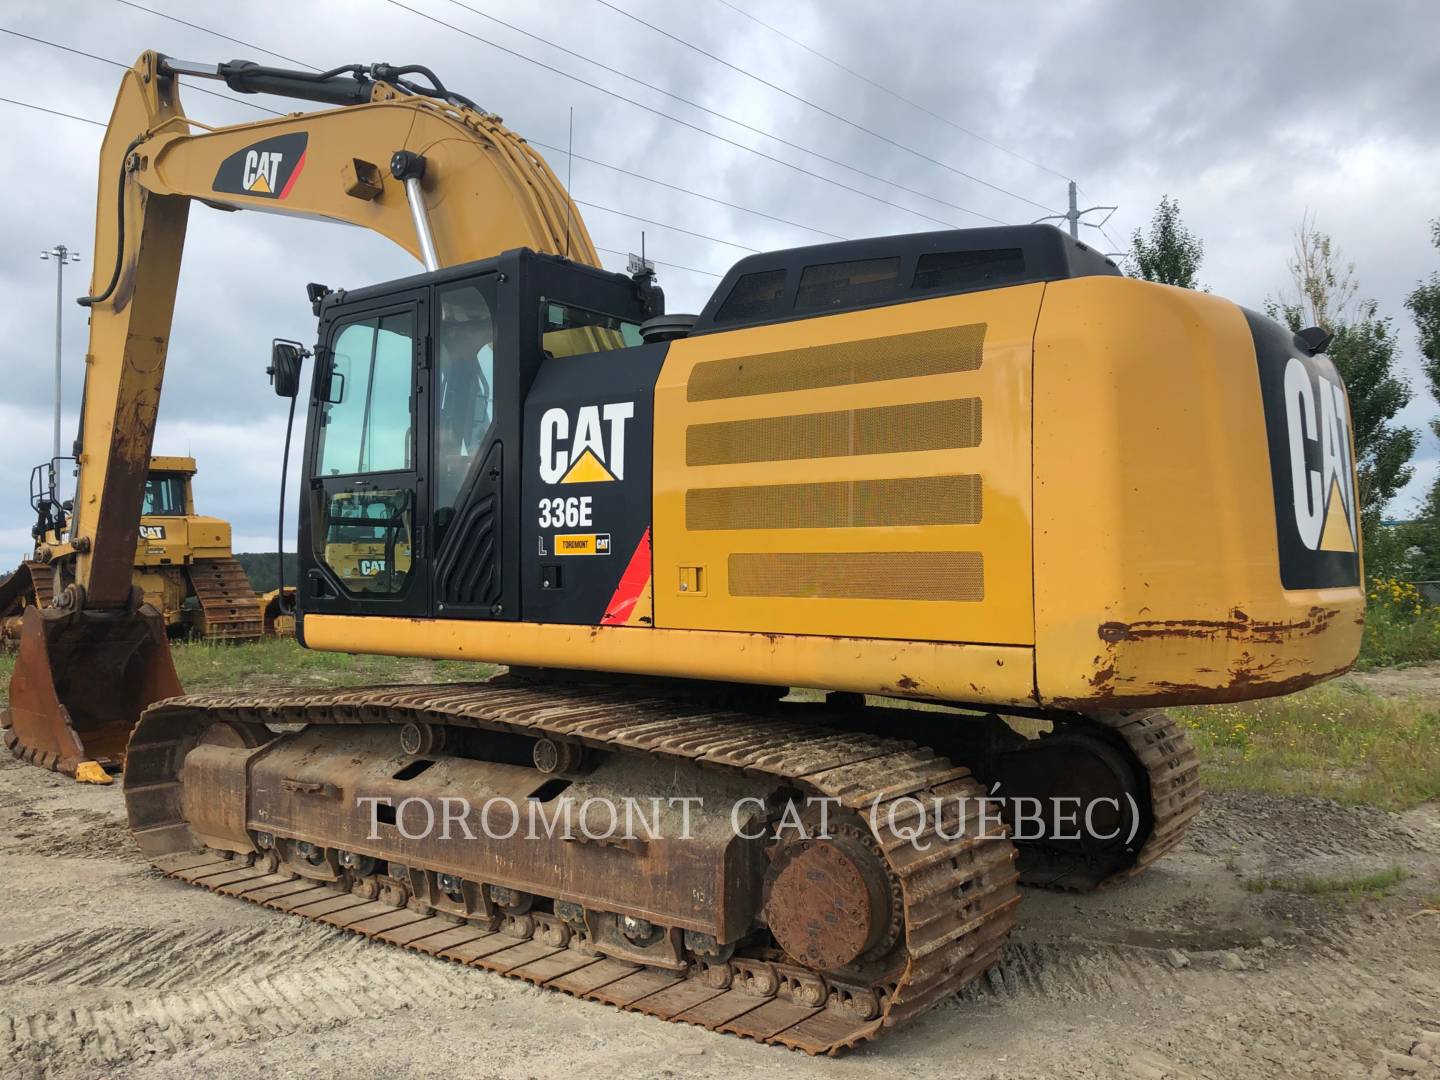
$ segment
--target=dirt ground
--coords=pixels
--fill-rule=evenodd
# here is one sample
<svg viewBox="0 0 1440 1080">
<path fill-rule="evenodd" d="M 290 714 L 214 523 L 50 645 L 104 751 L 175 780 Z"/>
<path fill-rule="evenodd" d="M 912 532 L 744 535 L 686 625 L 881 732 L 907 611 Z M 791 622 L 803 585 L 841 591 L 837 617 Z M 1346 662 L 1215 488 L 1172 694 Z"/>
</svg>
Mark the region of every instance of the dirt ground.
<svg viewBox="0 0 1440 1080">
<path fill-rule="evenodd" d="M 77 785 L 6 758 L 0 761 L 0 1077 L 408 1076 L 525 1077 L 737 1077 L 753 1070 L 774 1077 L 1075 1077 L 1079 1078 L 1440 1077 L 1440 997 L 1440 915 L 1424 913 L 1440 901 L 1440 803 L 1399 814 L 1308 799 L 1216 794 L 1182 846 L 1140 879 L 1090 897 L 1027 892 L 1016 933 L 1000 967 L 979 985 L 879 1043 L 839 1059 L 818 1059 L 614 1010 L 379 944 L 159 877 L 127 840 L 120 790 Z M 1298 874 L 1349 877 L 1398 866 L 1409 874 L 1386 899 L 1364 900 L 1246 888 L 1249 880 Z"/>
</svg>

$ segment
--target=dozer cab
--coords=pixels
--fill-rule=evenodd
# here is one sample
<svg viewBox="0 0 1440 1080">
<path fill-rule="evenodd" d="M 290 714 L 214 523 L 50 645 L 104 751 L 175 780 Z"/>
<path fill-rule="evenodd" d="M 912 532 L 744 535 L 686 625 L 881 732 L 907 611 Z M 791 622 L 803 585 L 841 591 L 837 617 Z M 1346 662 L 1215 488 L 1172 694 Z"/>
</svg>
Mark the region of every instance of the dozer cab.
<svg viewBox="0 0 1440 1080">
<path fill-rule="evenodd" d="M 144 600 L 160 613 L 168 636 L 220 642 L 257 641 L 274 621 L 264 617 L 270 598 L 257 598 L 240 563 L 231 554 L 231 527 L 225 520 L 197 514 L 192 486 L 197 464 L 192 457 L 152 456 L 146 480 L 133 566 L 133 583 L 142 590 Z M 25 607 L 46 605 L 75 578 L 75 550 L 68 537 L 69 515 L 74 508 L 55 491 L 56 462 L 32 471 L 32 505 L 37 511 L 34 552 L 12 576 L 0 582 L 0 642 L 17 644 Z"/>
<path fill-rule="evenodd" d="M 992 965 L 1015 919 L 1019 882 L 1084 891 L 1131 877 L 1175 845 L 1200 806 L 1196 755 L 1163 707 L 1283 694 L 1344 672 L 1356 658 L 1364 616 L 1355 474 L 1345 391 L 1318 333 L 1296 334 L 1218 297 L 1129 280 L 1089 247 L 1041 225 L 872 238 L 754 255 L 733 266 L 697 317 L 666 315 L 654 280 L 603 271 L 576 207 L 541 158 L 512 132 L 416 64 L 297 73 L 240 62 L 199 66 L 147 53 L 124 79 L 100 161 L 96 273 L 77 517 L 78 578 L 53 607 L 26 612 L 6 737 L 71 772 L 100 732 L 121 755 L 132 835 L 157 868 L 185 881 L 435 955 L 643 1012 L 822 1054 L 874 1039 L 953 993 Z M 314 346 L 275 342 L 269 370 L 277 392 L 307 414 L 298 523 L 298 640 L 312 649 L 504 663 L 510 674 L 474 684 L 179 697 L 162 628 L 129 585 L 129 565 L 189 201 L 355 222 L 390 237 L 422 260 L 425 272 L 394 282 L 308 290 L 318 322 Z M 192 133 L 179 110 L 180 75 L 325 103 L 329 110 Z M 616 835 L 583 820 L 585 806 L 651 807 L 646 825 Z M 580 829 L 533 828 L 579 808 Z"/>
</svg>

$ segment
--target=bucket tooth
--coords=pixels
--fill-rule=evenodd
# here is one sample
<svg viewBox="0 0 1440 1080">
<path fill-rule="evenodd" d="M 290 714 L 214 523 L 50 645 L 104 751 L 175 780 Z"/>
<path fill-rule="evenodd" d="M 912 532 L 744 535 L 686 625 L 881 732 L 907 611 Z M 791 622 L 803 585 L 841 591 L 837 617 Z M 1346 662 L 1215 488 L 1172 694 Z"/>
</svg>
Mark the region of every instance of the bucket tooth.
<svg viewBox="0 0 1440 1080">
<path fill-rule="evenodd" d="M 96 611 L 72 608 L 27 608 L 22 619 L 19 650 L 10 684 L 9 705 L 0 716 L 5 742 L 17 757 L 90 783 L 109 783 L 109 773 L 122 767 L 131 730 L 148 704 L 183 693 L 171 656 L 162 616 L 148 604 L 125 611 Z"/>
</svg>

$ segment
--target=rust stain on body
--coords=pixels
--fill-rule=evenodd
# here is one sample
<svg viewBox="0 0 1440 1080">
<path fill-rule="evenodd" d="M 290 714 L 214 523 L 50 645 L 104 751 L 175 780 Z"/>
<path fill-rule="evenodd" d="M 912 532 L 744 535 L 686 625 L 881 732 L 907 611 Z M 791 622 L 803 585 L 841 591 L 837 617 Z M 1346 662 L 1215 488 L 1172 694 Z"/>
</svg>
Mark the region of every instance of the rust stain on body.
<svg viewBox="0 0 1440 1080">
<path fill-rule="evenodd" d="M 1150 639 L 1181 638 L 1199 639 L 1220 637 L 1249 640 L 1259 643 L 1278 643 L 1291 638 L 1315 636 L 1325 632 L 1332 620 L 1340 613 L 1338 609 L 1312 606 L 1303 618 L 1291 621 L 1254 621 L 1241 609 L 1235 608 L 1228 619 L 1193 619 L 1145 620 L 1127 623 L 1116 621 L 1102 623 L 1098 628 L 1098 637 L 1109 643 Z"/>
</svg>

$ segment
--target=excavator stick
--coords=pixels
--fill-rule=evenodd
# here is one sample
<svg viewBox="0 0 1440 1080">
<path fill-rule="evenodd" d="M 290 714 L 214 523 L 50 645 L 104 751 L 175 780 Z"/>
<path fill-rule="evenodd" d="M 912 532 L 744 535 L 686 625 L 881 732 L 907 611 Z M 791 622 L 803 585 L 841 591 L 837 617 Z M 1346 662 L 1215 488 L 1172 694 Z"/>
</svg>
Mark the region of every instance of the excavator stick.
<svg viewBox="0 0 1440 1080">
<path fill-rule="evenodd" d="M 131 730 L 147 705 L 183 693 L 172 659 L 162 617 L 152 606 L 140 603 L 136 600 L 127 611 L 86 610 L 83 606 L 27 608 L 22 619 L 21 643 L 9 690 L 9 705 L 0 716 L 0 733 L 6 746 L 20 759 L 75 777 L 76 781 L 107 784 L 123 764 Z"/>
</svg>

